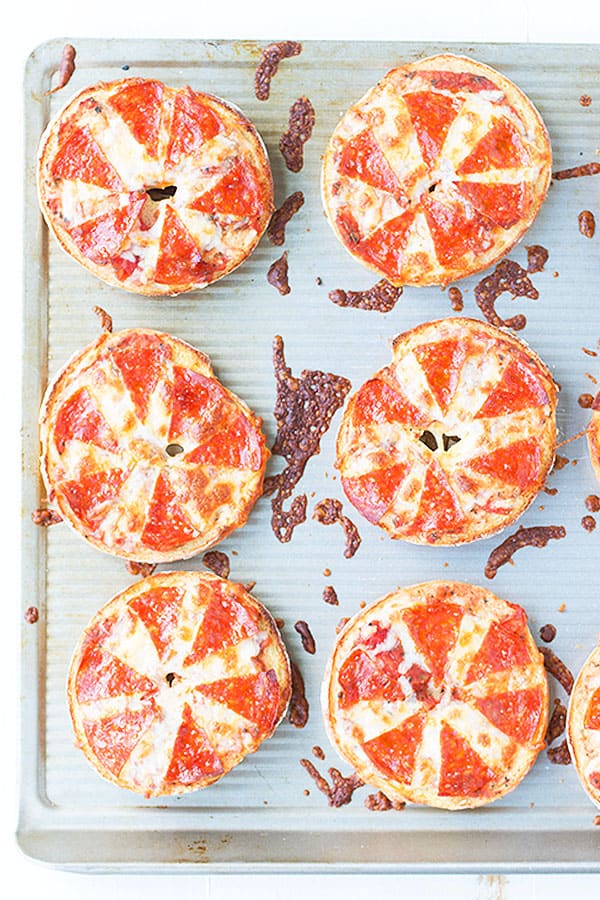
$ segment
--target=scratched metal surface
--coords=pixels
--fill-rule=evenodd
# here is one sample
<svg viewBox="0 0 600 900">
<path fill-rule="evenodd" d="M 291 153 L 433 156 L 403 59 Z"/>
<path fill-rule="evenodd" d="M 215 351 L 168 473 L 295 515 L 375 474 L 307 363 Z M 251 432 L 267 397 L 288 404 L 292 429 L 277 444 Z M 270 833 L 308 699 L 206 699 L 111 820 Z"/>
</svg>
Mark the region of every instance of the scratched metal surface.
<svg viewBox="0 0 600 900">
<path fill-rule="evenodd" d="M 388 360 L 391 337 L 425 320 L 453 314 L 447 294 L 436 288 L 407 290 L 389 314 L 338 308 L 327 299 L 329 289 L 364 289 L 375 280 L 345 253 L 323 219 L 318 189 L 321 155 L 340 114 L 393 65 L 442 50 L 468 54 L 498 68 L 524 89 L 540 109 L 552 138 L 555 170 L 596 159 L 600 131 L 599 52 L 595 46 L 478 45 L 306 42 L 301 56 L 282 63 L 267 103 L 253 97 L 253 74 L 263 45 L 252 42 L 76 40 L 78 67 L 67 89 L 46 97 L 64 41 L 54 40 L 34 50 L 24 74 L 26 123 L 23 457 L 23 610 L 33 603 L 41 609 L 38 624 L 22 626 L 22 706 L 19 843 L 26 854 L 52 864 L 89 870 L 202 871 L 599 871 L 599 829 L 592 826 L 595 813 L 570 766 L 551 765 L 544 752 L 519 788 L 496 804 L 473 812 L 450 813 L 408 806 L 404 812 L 374 813 L 365 808 L 366 787 L 345 808 L 331 809 L 298 762 L 318 743 L 327 753 L 321 771 L 334 764 L 349 774 L 325 738 L 319 706 L 319 686 L 338 620 L 398 586 L 444 577 L 485 585 L 526 608 L 534 635 L 548 621 L 558 626 L 553 649 L 576 672 L 600 633 L 597 568 L 600 529 L 590 534 L 581 527 L 585 496 L 598 490 L 582 439 L 563 447 L 571 463 L 550 478 L 555 495 L 542 493 L 522 518 L 521 524 L 564 524 L 568 536 L 543 550 L 524 549 L 489 582 L 482 573 L 489 553 L 501 537 L 454 549 L 424 548 L 388 540 L 346 507 L 362 534 L 362 545 L 352 560 L 344 559 L 342 530 L 307 520 L 285 546 L 271 532 L 269 499 L 258 502 L 247 527 L 220 545 L 232 561 L 231 578 L 256 582 L 255 594 L 284 622 L 283 635 L 306 680 L 311 719 L 302 731 L 284 722 L 271 740 L 217 785 L 179 799 L 144 801 L 99 779 L 73 744 L 64 691 L 68 662 L 78 635 L 96 609 L 132 580 L 123 562 L 96 552 L 64 527 L 35 528 L 29 517 L 43 497 L 37 466 L 37 411 L 47 377 L 99 332 L 95 303 L 111 313 L 115 329 L 144 325 L 170 331 L 209 353 L 218 376 L 263 417 L 270 444 L 275 436 L 272 340 L 281 333 L 292 371 L 321 368 L 347 376 L 355 388 Z M 48 118 L 80 87 L 122 77 L 127 72 L 213 92 L 237 104 L 256 124 L 270 151 L 278 204 L 293 190 L 303 190 L 307 202 L 286 230 L 292 292 L 283 298 L 266 282 L 267 267 L 282 253 L 265 238 L 249 261 L 219 284 L 169 301 L 144 299 L 104 286 L 62 253 L 44 229 L 37 207 L 34 178 L 37 143 Z M 526 313 L 528 325 L 521 334 L 548 363 L 561 387 L 558 420 L 561 440 L 578 433 L 588 421 L 576 398 L 596 389 L 589 376 L 600 377 L 598 359 L 582 353 L 600 339 L 600 308 L 597 302 L 598 240 L 581 236 L 576 219 L 583 208 L 600 215 L 597 179 L 584 178 L 554 183 L 536 223 L 510 258 L 526 263 L 525 245 L 539 243 L 551 252 L 544 271 L 532 276 L 540 300 L 499 300 L 500 314 Z M 288 173 L 277 147 L 292 102 L 305 93 L 316 109 L 316 126 L 300 173 Z M 309 515 L 319 498 L 343 496 L 332 465 L 339 412 L 298 488 L 309 496 Z M 317 642 L 316 655 L 305 654 L 292 624 L 307 619 Z M 464 315 L 480 315 L 472 295 L 478 276 L 463 281 Z M 321 591 L 333 583 L 341 601 L 338 608 L 324 604 Z M 200 557 L 173 568 L 201 568 Z M 581 94 L 592 96 L 591 107 L 580 106 Z M 282 460 L 272 459 L 269 472 L 278 471 Z"/>
</svg>

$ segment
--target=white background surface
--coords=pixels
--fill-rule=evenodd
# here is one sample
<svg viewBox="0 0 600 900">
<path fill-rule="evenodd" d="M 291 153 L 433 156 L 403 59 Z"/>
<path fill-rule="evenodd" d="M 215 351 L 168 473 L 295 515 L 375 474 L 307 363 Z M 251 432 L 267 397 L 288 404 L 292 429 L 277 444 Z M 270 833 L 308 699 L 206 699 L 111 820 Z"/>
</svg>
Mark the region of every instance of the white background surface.
<svg viewBox="0 0 600 900">
<path fill-rule="evenodd" d="M 81 874 L 51 869 L 24 858 L 16 848 L 18 745 L 17 741 L 20 604 L 19 592 L 20 466 L 19 442 L 20 402 L 22 139 L 22 87 L 24 62 L 33 48 L 51 38 L 66 38 L 76 45 L 77 38 L 94 37 L 309 39 L 356 39 L 600 43 L 600 3 L 583 0 L 479 0 L 433 0 L 405 3 L 400 0 L 269 0 L 237 0 L 187 3 L 162 0 L 102 0 L 93 4 L 62 0 L 8 0 L 4 16 L 18 21 L 3 32 L 2 51 L 3 122 L 0 149 L 2 164 L 3 237 L 1 263 L 3 347 L 0 356 L 0 382 L 7 416 L 1 449 L 2 469 L 3 572 L 4 580 L 1 638 L 4 645 L 4 714 L 0 728 L 0 868 L 4 896 L 50 900 L 143 898 L 147 900 L 175 896 L 179 899 L 268 898 L 350 900 L 368 895 L 379 900 L 391 898 L 442 897 L 446 900 L 521 900 L 600 897 L 600 875 L 454 875 L 384 876 L 368 875 L 220 876 L 203 874 L 174 876 Z M 600 182 L 592 181 L 590 189 L 600 192 Z"/>
</svg>

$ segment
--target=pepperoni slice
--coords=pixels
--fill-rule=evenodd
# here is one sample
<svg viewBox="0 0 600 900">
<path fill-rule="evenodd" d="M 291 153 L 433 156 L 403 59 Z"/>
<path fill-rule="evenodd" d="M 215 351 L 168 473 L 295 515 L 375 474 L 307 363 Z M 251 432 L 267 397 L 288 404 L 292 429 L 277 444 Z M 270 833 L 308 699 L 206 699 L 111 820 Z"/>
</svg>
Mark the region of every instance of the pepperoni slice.
<svg viewBox="0 0 600 900">
<path fill-rule="evenodd" d="M 162 284 L 181 284 L 198 282 L 202 280 L 210 281 L 219 266 L 213 254 L 208 251 L 204 254 L 173 208 L 169 207 L 166 211 L 162 229 L 155 272 L 155 280 Z"/>
<path fill-rule="evenodd" d="M 250 221 L 250 225 L 254 223 L 255 218 L 260 215 L 261 190 L 256 171 L 247 161 L 237 158 L 228 170 L 216 184 L 189 204 L 190 208 L 212 215 L 233 216 L 240 219 L 247 216 Z"/>
<path fill-rule="evenodd" d="M 527 643 L 526 628 L 527 619 L 523 610 L 517 606 L 510 618 L 491 624 L 479 649 L 474 656 L 465 680 L 467 684 L 483 679 L 490 674 L 505 671 L 529 664 L 531 660 L 530 650 Z"/>
<path fill-rule="evenodd" d="M 584 722 L 584 727 L 596 730 L 600 730 L 600 688 L 597 688 L 593 693 L 586 711 Z"/>
<path fill-rule="evenodd" d="M 355 396 L 352 409 L 353 422 L 358 426 L 374 423 L 398 422 L 418 428 L 424 426 L 428 420 L 426 416 L 409 401 L 405 398 L 403 394 L 380 379 L 371 379 L 362 386 Z"/>
<path fill-rule="evenodd" d="M 54 439 L 56 447 L 59 453 L 64 453 L 67 441 L 76 440 L 95 445 L 110 451 L 116 451 L 118 443 L 107 421 L 98 409 L 92 396 L 86 387 L 82 387 L 71 395 L 62 405 L 57 413 L 54 431 Z"/>
<path fill-rule="evenodd" d="M 403 254 L 408 242 L 409 231 L 415 219 L 416 209 L 411 207 L 398 216 L 387 221 L 384 225 L 377 229 L 366 238 L 350 244 L 354 252 L 367 262 L 381 268 L 391 277 L 398 274 L 401 268 Z M 360 234 L 357 226 L 357 234 Z"/>
<path fill-rule="evenodd" d="M 434 168 L 440 154 L 450 127 L 463 105 L 463 101 L 447 95 L 428 91 L 405 94 L 403 98 L 408 109 L 419 144 L 424 161 L 428 167 Z"/>
<path fill-rule="evenodd" d="M 121 191 L 125 189 L 122 181 L 117 172 L 94 139 L 89 128 L 85 126 L 72 130 L 61 145 L 52 162 L 51 169 L 52 178 L 78 181 L 117 191 Z"/>
<path fill-rule="evenodd" d="M 352 478 L 342 478 L 342 486 L 348 497 L 354 505 L 369 522 L 376 525 L 392 505 L 397 492 L 409 471 L 411 467 L 407 462 L 403 462 L 373 471 L 367 474 Z"/>
<path fill-rule="evenodd" d="M 512 359 L 504 371 L 501 378 L 474 418 L 490 418 L 505 415 L 530 408 L 538 408 L 550 402 L 547 392 L 529 366 L 525 365 L 518 359 Z"/>
<path fill-rule="evenodd" d="M 184 593 L 181 589 L 174 587 L 163 587 L 150 590 L 134 598 L 129 605 L 130 609 L 137 614 L 147 630 L 157 650 L 160 660 L 170 651 L 173 639 L 176 633 Z"/>
<path fill-rule="evenodd" d="M 111 211 L 77 225 L 67 228 L 69 234 L 80 250 L 91 261 L 101 265 L 112 261 L 119 251 L 134 225 L 145 200 L 145 195 L 137 193 L 130 193 L 128 202 L 115 211 Z"/>
<path fill-rule="evenodd" d="M 395 780 L 405 784 L 411 784 L 414 773 L 416 755 L 421 743 L 425 718 L 425 714 L 420 711 L 403 721 L 401 725 L 362 744 L 363 750 L 379 770 Z"/>
<path fill-rule="evenodd" d="M 392 194 L 405 200 L 407 199 L 394 172 L 370 129 L 365 129 L 347 142 L 337 164 L 338 171 L 345 176 L 358 179 L 375 188 Z"/>
<path fill-rule="evenodd" d="M 138 672 L 116 657 L 93 644 L 89 644 L 82 654 L 76 680 L 76 695 L 78 702 L 82 703 L 94 701 L 110 697 L 138 694 L 146 695 L 155 693 L 157 688 L 155 683 Z"/>
<path fill-rule="evenodd" d="M 273 729 L 279 717 L 280 691 L 276 675 L 272 669 L 256 674 L 223 679 L 200 685 L 195 689 L 201 694 L 227 706 L 234 711 L 256 725 L 261 733 L 267 732 Z"/>
<path fill-rule="evenodd" d="M 112 502 L 117 500 L 128 473 L 120 468 L 116 468 L 92 473 L 82 476 L 78 480 L 64 481 L 58 486 L 57 491 L 66 500 L 74 514 L 85 526 L 93 530 L 99 526 L 109 512 Z"/>
<path fill-rule="evenodd" d="M 491 782 L 497 777 L 495 772 L 487 766 L 466 740 L 447 724 L 443 722 L 440 737 L 441 757 L 441 769 L 438 790 L 439 796 L 463 796 L 474 797 L 485 792 Z"/>
<path fill-rule="evenodd" d="M 534 438 L 514 442 L 505 447 L 501 447 L 491 452 L 468 461 L 464 464 L 469 468 L 482 473 L 490 475 L 499 480 L 516 486 L 523 490 L 538 478 L 541 462 L 541 452 L 538 441 Z"/>
<path fill-rule="evenodd" d="M 379 699 L 387 701 L 400 701 L 406 698 L 400 682 L 400 666 L 404 660 L 404 649 L 398 641 L 396 646 L 389 650 L 374 654 L 358 648 L 349 655 L 339 672 L 339 682 L 341 690 L 339 701 L 341 708 L 347 708 L 360 701 Z"/>
<path fill-rule="evenodd" d="M 463 341 L 457 338 L 453 338 L 429 344 L 422 345 L 414 349 L 415 355 L 426 377 L 429 386 L 441 410 L 445 414 L 448 410 L 456 389 L 467 352 Z"/>
<path fill-rule="evenodd" d="M 481 182 L 465 182 L 453 182 L 456 190 L 463 196 L 483 215 L 499 226 L 506 229 L 510 228 L 519 222 L 528 210 L 531 200 L 531 196 L 524 181 L 514 184 L 498 183 L 488 184 Z"/>
<path fill-rule="evenodd" d="M 173 489 L 167 473 L 161 470 L 157 478 L 141 537 L 142 544 L 149 549 L 162 550 L 170 550 L 182 545 L 193 538 L 197 533 L 182 509 L 179 497 Z"/>
<path fill-rule="evenodd" d="M 408 608 L 403 615 L 416 649 L 426 660 L 436 684 L 440 684 L 444 680 L 449 656 L 456 644 L 463 615 L 463 610 L 461 606 L 439 599 Z"/>
<path fill-rule="evenodd" d="M 156 705 L 152 702 L 147 702 L 139 709 L 128 710 L 96 721 L 83 720 L 83 727 L 87 740 L 95 756 L 109 771 L 118 776 L 138 742 L 151 725 L 158 713 Z"/>
<path fill-rule="evenodd" d="M 233 597 L 224 592 L 220 585 L 215 585 L 214 594 L 206 609 L 205 614 L 195 639 L 192 650 L 185 661 L 185 665 L 191 665 L 202 661 L 206 655 L 234 646 L 244 639 L 254 636 L 258 633 L 257 619 L 253 612 Z"/>
<path fill-rule="evenodd" d="M 172 409 L 169 436 L 170 441 L 185 436 L 188 440 L 197 441 L 219 427 L 219 425 L 228 422 L 232 404 L 225 389 L 214 379 L 183 366 L 173 366 Z"/>
<path fill-rule="evenodd" d="M 155 334 L 149 334 L 142 331 L 128 333 L 119 343 L 109 349 L 110 354 L 120 372 L 121 376 L 134 404 L 138 418 L 144 423 L 147 416 L 150 402 L 153 394 L 164 379 L 168 363 L 172 357 L 172 349 Z"/>
<path fill-rule="evenodd" d="M 222 124 L 219 118 L 213 110 L 199 99 L 190 88 L 176 93 L 175 97 L 169 144 L 167 151 L 167 163 L 177 164 L 181 158 L 191 154 L 222 131 Z"/>
<path fill-rule="evenodd" d="M 186 785 L 196 784 L 206 777 L 217 777 L 223 773 L 223 767 L 211 744 L 205 731 L 194 721 L 190 706 L 186 703 L 183 708 L 181 723 L 175 739 L 170 764 L 165 776 L 165 782 Z"/>
<path fill-rule="evenodd" d="M 236 468 L 240 467 L 254 471 L 258 470 L 262 463 L 262 446 L 256 433 L 250 426 L 245 415 L 239 414 L 231 423 L 223 427 L 208 440 L 204 442 L 186 455 L 186 461 L 198 465 L 226 466 Z"/>
<path fill-rule="evenodd" d="M 418 510 L 412 524 L 412 532 L 425 532 L 428 536 L 428 540 L 434 539 L 438 532 L 447 533 L 459 530 L 465 520 L 465 516 L 444 472 L 436 462 L 432 461 L 427 469 Z"/>
<path fill-rule="evenodd" d="M 443 202 L 438 202 L 432 193 L 424 193 L 421 197 L 423 210 L 430 230 L 438 260 L 443 265 L 451 266 L 456 263 L 469 252 L 482 253 L 492 245 L 492 239 L 489 224 L 476 210 L 467 208 L 459 195 L 454 196 L 448 191 Z"/>
<path fill-rule="evenodd" d="M 117 111 L 124 120 L 132 132 L 137 142 L 143 144 L 151 156 L 157 157 L 161 117 L 161 105 L 164 87 L 161 82 L 154 80 L 142 80 L 138 81 L 132 79 L 131 83 L 109 97 L 108 102 L 111 107 Z"/>
<path fill-rule="evenodd" d="M 475 699 L 475 704 L 485 717 L 504 733 L 521 743 L 525 744 L 532 739 L 537 730 L 542 713 L 542 708 L 544 700 L 541 687 L 505 692 Z"/>
<path fill-rule="evenodd" d="M 508 119 L 503 117 L 498 119 L 475 146 L 471 152 L 462 162 L 457 169 L 459 175 L 484 172 L 493 169 L 518 168 L 529 163 L 529 155 L 523 144 L 522 138 L 518 128 Z"/>
</svg>

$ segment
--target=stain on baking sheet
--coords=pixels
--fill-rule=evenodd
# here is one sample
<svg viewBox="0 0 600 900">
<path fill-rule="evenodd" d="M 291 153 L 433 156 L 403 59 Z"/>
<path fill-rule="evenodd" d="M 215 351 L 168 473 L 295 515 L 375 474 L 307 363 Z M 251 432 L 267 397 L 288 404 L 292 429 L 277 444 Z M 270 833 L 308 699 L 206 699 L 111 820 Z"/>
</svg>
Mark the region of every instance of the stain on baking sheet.
<svg viewBox="0 0 600 900">
<path fill-rule="evenodd" d="M 328 429 L 335 413 L 343 404 L 351 386 L 350 381 L 342 376 L 317 370 L 304 370 L 297 378 L 286 364 L 283 338 L 276 335 L 273 346 L 273 364 L 277 387 L 274 415 L 277 425 L 277 434 L 270 452 L 285 459 L 286 465 L 282 472 L 265 478 L 263 494 L 272 497 L 272 530 L 279 541 L 285 543 L 291 540 L 294 529 L 307 519 L 307 499 L 306 494 L 292 495 L 296 486 L 302 477 L 309 459 L 320 453 L 320 440 Z M 292 497 L 291 504 L 284 510 L 284 504 Z"/>
</svg>

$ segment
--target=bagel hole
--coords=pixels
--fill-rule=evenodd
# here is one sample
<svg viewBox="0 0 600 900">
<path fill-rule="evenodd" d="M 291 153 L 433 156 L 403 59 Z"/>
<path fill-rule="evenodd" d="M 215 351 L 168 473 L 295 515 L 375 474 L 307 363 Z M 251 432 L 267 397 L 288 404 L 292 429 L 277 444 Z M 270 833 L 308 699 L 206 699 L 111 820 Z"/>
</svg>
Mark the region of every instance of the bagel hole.
<svg viewBox="0 0 600 900">
<path fill-rule="evenodd" d="M 172 197 L 176 193 L 177 187 L 176 185 L 169 185 L 162 187 L 152 187 L 147 189 L 146 192 L 150 199 L 156 202 Z"/>
<path fill-rule="evenodd" d="M 454 444 L 460 442 L 461 438 L 455 435 L 450 435 L 442 434 L 443 447 L 444 451 L 448 451 Z"/>
<path fill-rule="evenodd" d="M 165 452 L 171 457 L 174 457 L 184 452 L 184 448 L 179 444 L 175 443 L 171 443 L 165 448 Z"/>
<path fill-rule="evenodd" d="M 419 442 L 420 441 L 432 451 L 436 451 L 438 448 L 438 443 L 436 438 L 434 434 L 429 430 L 425 430 L 419 438 Z"/>
</svg>

